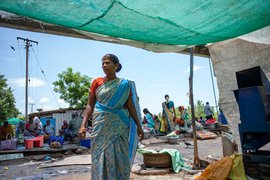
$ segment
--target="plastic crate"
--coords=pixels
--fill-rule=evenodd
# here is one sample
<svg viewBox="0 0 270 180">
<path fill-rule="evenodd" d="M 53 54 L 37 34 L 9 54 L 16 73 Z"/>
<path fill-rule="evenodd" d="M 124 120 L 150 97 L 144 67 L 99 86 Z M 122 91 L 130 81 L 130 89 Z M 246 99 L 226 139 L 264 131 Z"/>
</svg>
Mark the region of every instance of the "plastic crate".
<svg viewBox="0 0 270 180">
<path fill-rule="evenodd" d="M 28 139 L 26 140 L 25 141 L 25 149 L 33 149 L 34 145 L 34 140 L 32 139 Z"/>
<path fill-rule="evenodd" d="M 39 147 L 39 148 L 43 147 L 44 143 L 44 136 L 42 135 L 40 136 L 38 136 L 33 139 L 34 143 L 34 147 Z"/>
<path fill-rule="evenodd" d="M 90 148 L 91 146 L 91 140 L 89 139 L 80 139 L 80 145 L 85 147 Z"/>
</svg>

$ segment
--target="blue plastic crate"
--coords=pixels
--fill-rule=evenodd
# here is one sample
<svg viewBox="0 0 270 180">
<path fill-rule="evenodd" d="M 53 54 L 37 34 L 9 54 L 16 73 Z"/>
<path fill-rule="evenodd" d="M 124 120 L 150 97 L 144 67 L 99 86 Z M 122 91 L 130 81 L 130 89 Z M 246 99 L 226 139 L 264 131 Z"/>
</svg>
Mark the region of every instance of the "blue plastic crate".
<svg viewBox="0 0 270 180">
<path fill-rule="evenodd" d="M 91 140 L 89 139 L 80 139 L 80 145 L 85 147 L 90 148 L 91 146 Z"/>
</svg>

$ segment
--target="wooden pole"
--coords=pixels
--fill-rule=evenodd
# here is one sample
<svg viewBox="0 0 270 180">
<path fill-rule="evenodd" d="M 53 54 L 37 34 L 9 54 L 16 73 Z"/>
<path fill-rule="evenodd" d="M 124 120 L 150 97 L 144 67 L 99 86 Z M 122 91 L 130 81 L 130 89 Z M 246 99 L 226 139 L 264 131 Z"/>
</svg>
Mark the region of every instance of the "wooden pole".
<svg viewBox="0 0 270 180">
<path fill-rule="evenodd" d="M 189 89 L 190 97 L 191 112 L 192 122 L 193 136 L 194 150 L 194 168 L 196 169 L 200 168 L 200 163 L 198 153 L 197 139 L 196 134 L 195 116 L 194 104 L 193 93 L 193 66 L 194 62 L 193 57 L 193 50 L 194 49 L 190 48 L 190 72 L 189 83 L 190 91 Z"/>
<path fill-rule="evenodd" d="M 26 75 L 25 82 L 26 86 L 25 87 L 25 118 L 27 121 L 28 111 L 28 64 L 29 52 L 29 48 L 31 45 L 31 43 L 35 43 L 38 44 L 38 42 L 36 41 L 34 41 L 27 39 L 19 37 L 17 37 L 17 40 L 21 40 L 25 41 L 26 55 Z"/>
</svg>

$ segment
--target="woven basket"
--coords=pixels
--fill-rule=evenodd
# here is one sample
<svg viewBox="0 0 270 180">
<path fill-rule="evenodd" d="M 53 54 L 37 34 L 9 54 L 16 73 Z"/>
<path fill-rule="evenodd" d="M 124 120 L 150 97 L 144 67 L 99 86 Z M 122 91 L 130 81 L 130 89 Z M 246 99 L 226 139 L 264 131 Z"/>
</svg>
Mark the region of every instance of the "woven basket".
<svg viewBox="0 0 270 180">
<path fill-rule="evenodd" d="M 150 153 L 147 153 L 143 154 L 144 165 L 147 167 L 156 167 L 165 168 L 172 167 L 172 163 L 171 156 L 169 154 L 165 153 L 160 153 L 154 154 Z"/>
</svg>

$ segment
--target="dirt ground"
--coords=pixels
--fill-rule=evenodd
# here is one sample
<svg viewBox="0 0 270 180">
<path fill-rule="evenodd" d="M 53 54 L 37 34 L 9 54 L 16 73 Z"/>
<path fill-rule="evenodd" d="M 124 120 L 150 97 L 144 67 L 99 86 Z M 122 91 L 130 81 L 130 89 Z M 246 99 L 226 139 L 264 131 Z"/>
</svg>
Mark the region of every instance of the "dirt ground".
<svg viewBox="0 0 270 180">
<path fill-rule="evenodd" d="M 41 179 L 53 179 L 57 180 L 68 179 L 90 179 L 91 165 L 82 165 L 62 166 L 58 167 L 38 168 L 41 164 L 47 163 L 46 162 L 44 157 L 47 155 L 37 155 L 33 156 L 27 156 L 23 159 L 4 161 L 0 162 L 0 179 L 6 180 L 7 179 L 27 180 L 32 179 L 38 180 Z M 144 140 L 143 143 L 149 149 L 159 150 L 167 148 L 171 148 L 179 150 L 183 158 L 193 160 L 193 147 L 186 147 L 181 138 L 178 142 L 178 144 L 171 145 L 165 142 L 167 137 L 160 137 L 158 138 L 152 138 Z M 217 138 L 209 140 L 198 140 L 198 147 L 199 157 L 201 158 L 220 159 L 222 156 L 222 147 L 221 138 L 217 136 Z M 152 175 L 144 176 L 131 173 L 131 179 L 149 180 L 170 179 L 190 179 L 192 176 L 183 171 L 177 173 L 170 172 L 170 174 L 162 175 Z M 58 153 L 56 154 L 46 154 L 55 159 L 55 161 L 62 159 L 67 155 Z M 137 152 L 134 164 L 143 164 L 143 156 Z M 184 138 L 189 142 L 193 144 L 192 138 Z"/>
</svg>

